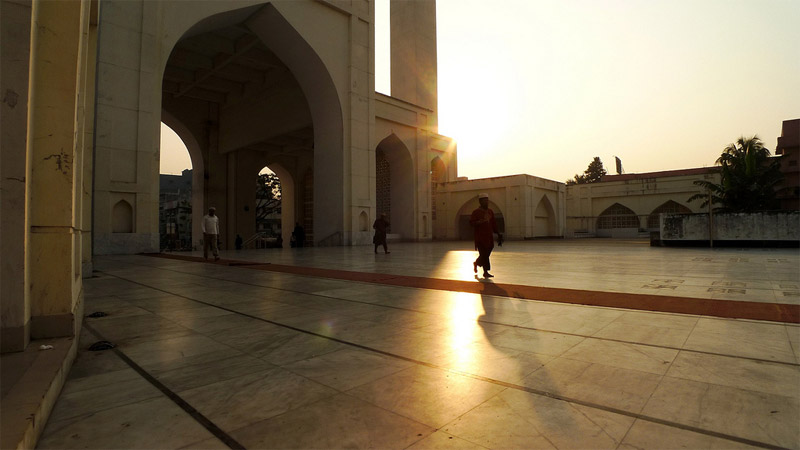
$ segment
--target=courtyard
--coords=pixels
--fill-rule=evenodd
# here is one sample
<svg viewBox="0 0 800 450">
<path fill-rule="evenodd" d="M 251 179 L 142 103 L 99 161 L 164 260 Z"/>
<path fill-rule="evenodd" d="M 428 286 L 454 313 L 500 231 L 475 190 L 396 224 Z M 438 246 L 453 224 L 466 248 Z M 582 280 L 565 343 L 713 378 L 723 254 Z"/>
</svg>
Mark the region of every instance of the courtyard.
<svg viewBox="0 0 800 450">
<path fill-rule="evenodd" d="M 640 240 L 575 239 L 508 242 L 492 254 L 494 280 L 475 279 L 471 264 L 476 255 L 469 242 L 390 243 L 391 254 L 373 254 L 372 246 L 223 251 L 219 263 L 202 262 L 202 253 L 95 257 L 93 277 L 84 281 L 85 315 L 103 311 L 104 317 L 85 317 L 77 356 L 37 448 L 746 448 L 800 448 L 800 328 L 796 317 L 800 300 L 800 254 L 797 249 L 655 248 Z M 117 346 L 107 351 L 88 351 L 89 345 L 106 339 Z M 621 297 L 626 307 L 610 306 Z"/>
</svg>

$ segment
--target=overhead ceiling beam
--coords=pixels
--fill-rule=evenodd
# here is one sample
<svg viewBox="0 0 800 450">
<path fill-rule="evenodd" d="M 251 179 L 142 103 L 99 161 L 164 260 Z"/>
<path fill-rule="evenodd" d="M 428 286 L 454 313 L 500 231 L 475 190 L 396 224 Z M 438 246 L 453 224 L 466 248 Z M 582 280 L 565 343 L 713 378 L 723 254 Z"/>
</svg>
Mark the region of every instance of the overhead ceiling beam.
<svg viewBox="0 0 800 450">
<path fill-rule="evenodd" d="M 213 64 L 210 69 L 199 74 L 199 79 L 197 76 L 195 81 L 183 87 L 180 92 L 176 94 L 176 98 L 186 95 L 191 90 L 196 88 L 205 80 L 220 71 L 226 66 L 230 64 L 260 42 L 256 36 L 252 35 L 246 35 L 236 40 L 235 51 L 233 54 L 226 54 L 222 53 L 218 54 L 214 57 Z"/>
</svg>

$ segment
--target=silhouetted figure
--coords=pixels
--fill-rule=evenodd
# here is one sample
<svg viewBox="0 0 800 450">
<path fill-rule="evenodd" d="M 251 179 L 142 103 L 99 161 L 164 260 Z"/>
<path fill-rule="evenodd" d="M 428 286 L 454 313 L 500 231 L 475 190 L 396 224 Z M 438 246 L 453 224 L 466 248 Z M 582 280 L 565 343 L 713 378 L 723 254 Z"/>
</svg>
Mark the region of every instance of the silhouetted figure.
<svg viewBox="0 0 800 450">
<path fill-rule="evenodd" d="M 219 236 L 219 218 L 215 215 L 216 207 L 210 207 L 207 215 L 204 216 L 201 224 L 201 228 L 203 233 L 204 249 L 204 259 L 208 260 L 208 253 L 209 247 L 211 247 L 215 261 L 219 260 L 218 240 Z"/>
<path fill-rule="evenodd" d="M 243 240 L 242 238 L 238 233 L 235 240 L 235 246 L 236 250 L 241 250 L 243 245 Z"/>
<path fill-rule="evenodd" d="M 292 234 L 294 241 L 294 247 L 298 248 L 302 248 L 304 246 L 305 236 L 305 232 L 303 227 L 296 221 L 296 225 Z"/>
<path fill-rule="evenodd" d="M 478 258 L 473 263 L 473 269 L 475 274 L 477 274 L 477 266 L 483 267 L 483 278 L 489 278 L 494 276 L 488 272 L 491 268 L 489 258 L 494 246 L 493 232 L 498 234 L 498 245 L 502 245 L 503 237 L 498 230 L 493 211 L 488 206 L 489 202 L 487 193 L 481 193 L 478 197 L 480 206 L 472 212 L 470 219 L 470 224 L 474 229 L 474 237 L 475 247 L 479 254 Z"/>
<path fill-rule="evenodd" d="M 387 219 L 387 215 L 383 212 L 378 219 L 374 222 L 373 227 L 375 230 L 375 234 L 373 238 L 374 247 L 374 251 L 377 255 L 379 245 L 382 245 L 386 254 L 389 254 L 387 243 L 387 231 L 390 225 Z"/>
</svg>

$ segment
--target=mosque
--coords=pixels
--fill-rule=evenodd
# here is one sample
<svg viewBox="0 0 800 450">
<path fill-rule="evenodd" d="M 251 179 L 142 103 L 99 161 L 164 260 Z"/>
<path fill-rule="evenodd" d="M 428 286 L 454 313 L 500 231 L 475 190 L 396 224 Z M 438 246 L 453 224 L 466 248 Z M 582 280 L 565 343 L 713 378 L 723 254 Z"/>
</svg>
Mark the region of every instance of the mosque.
<svg viewBox="0 0 800 450">
<path fill-rule="evenodd" d="M 594 235 L 638 235 L 653 224 L 640 217 L 700 208 L 684 202 L 696 190 L 691 181 L 711 173 L 675 173 L 618 182 L 616 187 L 567 186 L 563 183 L 523 174 L 477 180 L 458 178 L 456 141 L 438 133 L 436 18 L 434 1 L 391 0 L 391 96 L 375 93 L 375 17 L 373 0 L 218 1 L 122 0 L 0 0 L 2 93 L 2 352 L 20 352 L 34 339 L 79 335 L 83 313 L 83 279 L 92 275 L 92 256 L 159 251 L 159 139 L 161 122 L 173 129 L 187 146 L 193 166 L 192 196 L 193 210 L 194 236 L 199 236 L 204 207 L 214 205 L 222 219 L 224 243 L 255 233 L 255 178 L 265 165 L 279 176 L 283 190 L 282 229 L 285 235 L 299 222 L 314 246 L 351 246 L 371 243 L 373 221 L 383 212 L 389 215 L 395 237 L 409 242 L 465 238 L 465 218 L 477 204 L 476 193 L 487 192 L 508 239 Z M 617 207 L 621 195 L 632 195 L 632 183 L 641 184 L 635 212 Z"/>
</svg>

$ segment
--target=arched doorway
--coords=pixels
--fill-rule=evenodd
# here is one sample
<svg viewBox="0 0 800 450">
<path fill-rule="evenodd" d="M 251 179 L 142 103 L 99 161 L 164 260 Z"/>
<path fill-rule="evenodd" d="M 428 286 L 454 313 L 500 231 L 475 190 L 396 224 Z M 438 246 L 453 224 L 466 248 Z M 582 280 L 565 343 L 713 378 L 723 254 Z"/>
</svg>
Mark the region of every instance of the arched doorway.
<svg viewBox="0 0 800 450">
<path fill-rule="evenodd" d="M 458 240 L 474 240 L 474 232 L 472 227 L 469 222 L 472 212 L 480 206 L 477 197 L 475 197 L 467 201 L 459 210 L 456 217 L 456 228 L 458 231 Z M 490 200 L 489 203 L 489 207 L 494 213 L 499 233 L 505 233 L 504 215 L 498 205 Z"/>
<path fill-rule="evenodd" d="M 416 236 L 414 224 L 414 174 L 409 150 L 397 136 L 393 134 L 380 141 L 376 149 L 376 217 L 385 212 L 390 223 L 390 234 L 400 234 L 402 239 L 412 239 Z"/>
<path fill-rule="evenodd" d="M 193 172 L 192 158 L 187 146 L 176 132 L 162 121 L 160 143 L 159 207 L 159 232 L 160 250 L 179 251 L 191 250 L 193 245 L 192 215 L 193 193 Z"/>
<path fill-rule="evenodd" d="M 286 243 L 296 220 L 302 221 L 310 241 L 320 233 L 334 244 L 339 243 L 343 221 L 343 172 L 330 169 L 343 166 L 343 122 L 338 96 L 328 69 L 310 46 L 276 9 L 274 5 L 267 4 L 254 8 L 225 12 L 205 18 L 189 29 L 176 43 L 165 65 L 162 89 L 162 107 L 164 114 L 183 124 L 191 134 L 199 136 L 200 158 L 205 168 L 200 174 L 202 199 L 195 203 L 217 206 L 221 221 L 223 247 L 232 248 L 238 234 L 252 235 L 256 229 L 254 221 L 258 211 L 252 180 L 258 178 L 259 162 L 270 161 L 270 167 L 281 182 L 281 237 Z M 314 211 L 320 208 L 325 219 L 318 230 L 312 230 Z M 305 183 L 314 179 L 320 181 L 323 186 Z M 304 182 L 295 187 L 295 180 Z"/>
<path fill-rule="evenodd" d="M 556 226 L 556 215 L 552 204 L 547 196 L 543 196 L 536 208 L 534 216 L 534 237 L 549 237 L 557 235 Z"/>
</svg>

